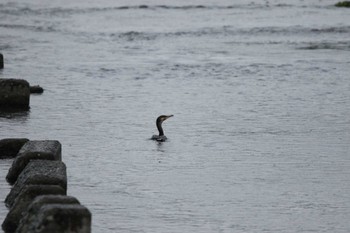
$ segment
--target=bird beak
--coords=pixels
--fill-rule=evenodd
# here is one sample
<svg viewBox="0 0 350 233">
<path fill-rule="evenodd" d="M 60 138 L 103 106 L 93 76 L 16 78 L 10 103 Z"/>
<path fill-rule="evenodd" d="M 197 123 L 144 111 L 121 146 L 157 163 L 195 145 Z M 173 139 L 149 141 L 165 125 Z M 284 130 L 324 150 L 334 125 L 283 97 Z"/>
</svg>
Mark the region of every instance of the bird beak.
<svg viewBox="0 0 350 233">
<path fill-rule="evenodd" d="M 175 116 L 173 115 L 169 115 L 165 117 L 167 118 L 165 120 L 169 118 Z"/>
</svg>

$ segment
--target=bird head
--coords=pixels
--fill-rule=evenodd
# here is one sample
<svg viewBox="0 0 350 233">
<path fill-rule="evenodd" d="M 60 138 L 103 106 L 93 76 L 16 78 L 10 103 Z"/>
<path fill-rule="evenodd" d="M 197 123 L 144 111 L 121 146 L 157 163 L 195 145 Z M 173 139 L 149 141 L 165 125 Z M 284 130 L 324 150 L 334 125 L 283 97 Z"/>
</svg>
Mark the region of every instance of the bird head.
<svg viewBox="0 0 350 233">
<path fill-rule="evenodd" d="M 167 119 L 171 117 L 173 117 L 173 115 L 162 115 L 157 118 L 157 123 L 161 123 Z"/>
</svg>

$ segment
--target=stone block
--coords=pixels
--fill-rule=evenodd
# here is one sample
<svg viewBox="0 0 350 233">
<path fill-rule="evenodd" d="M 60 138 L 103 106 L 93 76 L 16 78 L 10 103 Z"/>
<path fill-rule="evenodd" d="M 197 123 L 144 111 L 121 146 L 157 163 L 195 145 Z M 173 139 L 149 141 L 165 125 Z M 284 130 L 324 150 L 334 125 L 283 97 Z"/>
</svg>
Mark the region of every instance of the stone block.
<svg viewBox="0 0 350 233">
<path fill-rule="evenodd" d="M 42 195 L 44 196 L 39 196 L 35 198 L 28 208 L 26 213 L 21 220 L 18 227 L 16 231 L 18 233 L 28 233 L 30 228 L 32 232 L 32 230 L 36 228 L 35 223 L 37 222 L 38 214 L 39 213 L 42 206 L 49 204 L 80 204 L 78 200 L 75 198 L 70 196 L 56 195 Z"/>
<path fill-rule="evenodd" d="M 8 139 L 4 139 L 0 140 L 0 159 L 5 158 L 15 158 L 19 151 L 25 143 L 29 141 L 28 139 L 24 138 L 6 138 Z"/>
<path fill-rule="evenodd" d="M 85 207 L 81 205 L 77 204 L 48 204 L 42 206 L 31 223 L 28 227 L 27 231 L 17 231 L 17 233 L 80 233 L 91 233 L 91 214 L 89 210 Z"/>
<path fill-rule="evenodd" d="M 10 184 L 14 184 L 18 177 L 30 160 L 40 159 L 43 160 L 56 160 L 61 161 L 61 146 L 60 142 L 53 140 L 45 140 L 43 141 L 29 141 L 23 145 L 13 163 L 7 175 L 6 179 Z"/>
<path fill-rule="evenodd" d="M 2 224 L 2 228 L 6 233 L 10 233 L 15 232 L 16 228 L 17 228 L 21 218 L 22 218 L 28 207 L 37 196 L 44 195 L 54 194 L 55 195 L 66 195 L 66 191 L 62 187 L 58 185 L 26 185 L 22 190 L 22 191 L 15 200 L 14 204 L 8 213 L 3 223 Z"/>
<path fill-rule="evenodd" d="M 0 79 L 0 109 L 5 110 L 12 109 L 16 109 L 27 110 L 29 109 L 30 95 L 30 91 L 29 84 L 26 80 L 18 79 Z"/>
<path fill-rule="evenodd" d="M 30 86 L 30 93 L 33 94 L 42 94 L 44 91 L 44 89 L 38 85 L 34 85 L 36 86 Z"/>
<path fill-rule="evenodd" d="M 3 69 L 4 67 L 4 59 L 3 54 L 0 53 L 0 69 Z"/>
<path fill-rule="evenodd" d="M 66 192 L 67 188 L 67 182 L 66 167 L 64 163 L 60 161 L 40 160 L 31 160 L 28 164 L 18 177 L 16 182 L 10 192 L 5 199 L 5 203 L 7 207 L 12 207 L 13 204 L 16 198 L 20 193 L 23 188 L 27 185 L 32 185 L 36 184 L 41 185 L 58 185 L 62 187 Z"/>
<path fill-rule="evenodd" d="M 350 8 L 350 1 L 341 1 L 343 2 L 339 2 L 334 5 L 337 7 L 345 7 Z"/>
</svg>

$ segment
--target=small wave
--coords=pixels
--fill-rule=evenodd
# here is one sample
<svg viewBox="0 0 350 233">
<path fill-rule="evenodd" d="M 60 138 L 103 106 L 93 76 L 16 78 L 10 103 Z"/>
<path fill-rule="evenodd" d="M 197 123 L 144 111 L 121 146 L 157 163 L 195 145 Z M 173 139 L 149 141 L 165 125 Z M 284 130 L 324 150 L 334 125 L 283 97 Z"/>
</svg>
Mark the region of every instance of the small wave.
<svg viewBox="0 0 350 233">
<path fill-rule="evenodd" d="M 284 35 L 307 34 L 312 34 L 341 33 L 346 34 L 350 33 L 350 26 L 318 28 L 311 28 L 298 26 L 286 27 L 264 27 L 242 28 L 235 28 L 231 26 L 224 26 L 219 28 L 203 28 L 196 31 L 183 31 L 171 33 L 167 33 L 168 36 L 181 36 L 192 35 L 196 36 L 211 35 L 218 35 L 222 34 L 231 36 L 232 35 L 240 35 L 244 34 L 249 35 L 262 35 L 277 34 Z"/>
<path fill-rule="evenodd" d="M 260 9 L 264 7 L 293 7 L 293 5 L 285 4 L 278 4 L 272 5 L 252 3 L 247 4 L 225 5 L 179 5 L 181 6 L 173 5 L 131 5 L 108 7 L 102 7 L 80 8 L 67 8 L 63 7 L 45 8 L 32 8 L 27 6 L 25 7 L 18 6 L 15 4 L 0 4 L 0 13 L 15 15 L 29 14 L 36 15 L 57 15 L 55 16 L 63 15 L 78 14 L 82 13 L 101 12 L 107 11 L 130 10 L 156 10 L 160 9 L 167 10 L 196 10 L 200 9 L 209 10 L 215 10 L 238 9 Z"/>
<path fill-rule="evenodd" d="M 350 31 L 350 26 L 341 26 L 339 27 L 334 27 L 318 28 L 312 28 L 310 31 L 314 33 L 349 33 Z"/>
<path fill-rule="evenodd" d="M 128 41 L 141 40 L 152 40 L 156 38 L 157 36 L 156 34 L 143 32 L 132 31 L 128 31 L 130 32 L 127 32 L 119 34 L 111 34 L 111 37 L 116 37 L 120 38 L 125 39 Z"/>
<path fill-rule="evenodd" d="M 298 34 L 306 34 L 304 35 L 313 34 L 330 34 L 334 33 L 349 34 L 350 32 L 350 26 L 336 27 L 314 28 L 303 27 L 299 26 L 287 27 L 264 27 L 242 28 L 237 28 L 230 26 L 222 26 L 224 27 L 202 28 L 195 30 L 184 31 L 166 32 L 147 32 L 133 31 L 118 33 L 112 33 L 108 35 L 112 38 L 119 39 L 126 39 L 127 41 L 144 40 L 152 40 L 156 39 L 160 37 L 194 37 L 209 36 L 213 35 L 232 36 L 247 35 L 251 36 L 268 35 L 279 35 L 286 36 Z M 265 41 L 262 43 L 275 44 L 280 44 L 280 41 Z M 252 42 L 246 41 L 247 44 L 252 43 L 261 43 L 259 42 Z M 239 41 L 236 41 L 232 43 L 243 43 Z M 100 36 L 106 36 L 104 33 Z"/>
<path fill-rule="evenodd" d="M 246 4 L 219 5 L 126 5 L 122 6 L 102 7 L 97 7 L 83 8 L 75 7 L 71 8 L 65 7 L 43 8 L 35 8 L 27 6 L 23 7 L 22 5 L 11 3 L 4 4 L 0 4 L 0 13 L 8 14 L 13 15 L 21 15 L 25 14 L 30 15 L 46 15 L 63 16 L 75 14 L 84 14 L 98 12 L 134 10 L 197 10 L 220 10 L 243 9 L 249 9 L 276 8 L 287 8 L 300 7 L 304 8 L 309 7 L 318 7 L 320 6 L 307 5 L 279 4 L 281 3 L 274 4 L 266 3 L 264 4 L 251 2 Z"/>
<path fill-rule="evenodd" d="M 111 68 L 100 68 L 99 70 L 102 72 L 109 72 L 114 73 L 117 71 L 115 69 Z"/>
<path fill-rule="evenodd" d="M 350 42 L 322 42 L 318 43 L 309 43 L 308 45 L 300 47 L 297 49 L 308 50 L 350 50 Z"/>
<path fill-rule="evenodd" d="M 195 5 L 181 6 L 177 6 L 159 5 L 140 5 L 136 6 L 124 6 L 109 8 L 111 10 L 125 10 L 134 9 L 132 10 L 139 9 L 148 9 L 152 10 L 159 9 L 174 9 L 178 10 L 180 9 L 184 10 L 197 9 L 201 9 L 208 8 L 208 7 L 201 5 Z M 108 8 L 103 9 L 106 10 L 108 10 Z"/>
<path fill-rule="evenodd" d="M 225 35 L 229 36 L 238 35 L 268 35 L 275 34 L 284 35 L 307 34 L 312 34 L 341 33 L 346 34 L 350 33 L 350 26 L 337 27 L 315 28 L 310 28 L 298 26 L 286 27 L 264 27 L 242 28 L 235 28 L 231 26 L 222 26 L 224 27 L 212 28 L 204 28 L 194 31 L 182 31 L 167 33 L 164 35 L 169 36 L 194 36 L 217 35 Z"/>
<path fill-rule="evenodd" d="M 37 8 L 14 6 L 9 6 L 5 4 L 0 4 L 0 13 L 14 15 L 21 15 L 25 14 L 30 15 L 56 15 L 54 16 L 77 14 L 99 12 L 113 11 L 124 10 L 155 10 L 159 9 L 174 10 L 182 10 L 205 9 L 225 9 L 240 8 L 244 6 L 215 6 L 193 5 L 176 6 L 164 5 L 135 5 L 127 6 L 105 7 L 79 8 L 67 8 L 63 7 L 47 8 L 41 8 L 35 9 Z"/>
<path fill-rule="evenodd" d="M 174 5 L 138 5 L 124 6 L 105 8 L 91 8 L 91 10 L 128 10 L 143 9 L 154 10 L 158 9 L 173 10 L 194 10 L 198 9 L 215 10 L 236 9 L 258 9 L 272 7 L 296 7 L 296 5 L 288 4 L 260 4 L 252 2 L 246 4 L 223 5 L 178 5 L 180 6 Z M 305 5 L 301 7 L 305 8 Z"/>
<path fill-rule="evenodd" d="M 232 133 L 230 133 L 234 136 L 254 135 L 271 135 L 275 136 L 284 135 L 291 135 L 293 133 L 297 133 L 287 130 L 262 130 L 260 131 L 239 131 Z"/>
<path fill-rule="evenodd" d="M 290 27 L 256 27 L 248 29 L 239 29 L 238 31 L 239 33 L 250 34 L 293 34 L 297 33 L 302 34 L 309 34 L 309 33 L 313 34 L 318 33 L 316 34 L 329 33 L 350 33 L 350 26 L 329 27 L 319 28 L 311 28 L 299 26 L 294 26 Z M 229 28 L 228 31 L 230 30 Z"/>
<path fill-rule="evenodd" d="M 0 28 L 18 29 L 22 29 L 35 31 L 42 32 L 52 32 L 56 31 L 53 26 L 35 26 L 31 25 L 13 24 L 0 24 Z"/>
<path fill-rule="evenodd" d="M 6 44 L 0 44 L 0 51 L 9 49 L 12 47 L 10 45 Z"/>
</svg>

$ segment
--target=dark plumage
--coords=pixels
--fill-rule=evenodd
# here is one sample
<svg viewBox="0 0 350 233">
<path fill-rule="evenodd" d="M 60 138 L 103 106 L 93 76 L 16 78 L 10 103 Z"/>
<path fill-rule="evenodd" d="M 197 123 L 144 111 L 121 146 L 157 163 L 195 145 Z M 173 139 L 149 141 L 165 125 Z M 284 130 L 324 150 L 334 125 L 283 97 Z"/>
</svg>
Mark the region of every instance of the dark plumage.
<svg viewBox="0 0 350 233">
<path fill-rule="evenodd" d="M 153 135 L 151 139 L 153 140 L 160 141 L 162 142 L 167 140 L 167 138 L 164 134 L 164 132 L 162 126 L 163 121 L 164 121 L 169 118 L 174 116 L 172 115 L 162 115 L 158 117 L 156 121 L 156 125 L 159 132 L 159 135 Z"/>
</svg>

